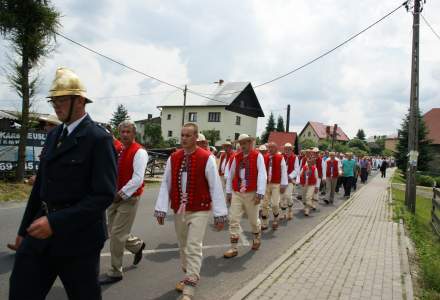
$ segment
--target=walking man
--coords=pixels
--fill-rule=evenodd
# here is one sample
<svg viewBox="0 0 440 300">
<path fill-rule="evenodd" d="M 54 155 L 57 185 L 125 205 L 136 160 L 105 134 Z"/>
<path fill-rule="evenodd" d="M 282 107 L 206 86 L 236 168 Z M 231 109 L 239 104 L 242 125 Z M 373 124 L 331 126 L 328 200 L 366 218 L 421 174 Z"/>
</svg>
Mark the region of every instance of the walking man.
<svg viewBox="0 0 440 300">
<path fill-rule="evenodd" d="M 310 210 L 313 206 L 313 200 L 314 194 L 319 188 L 318 173 L 316 165 L 314 164 L 312 151 L 307 151 L 305 157 L 306 161 L 304 165 L 301 169 L 299 176 L 300 183 L 302 187 L 302 199 L 304 206 L 304 215 L 309 217 Z"/>
<path fill-rule="evenodd" d="M 341 165 L 339 161 L 335 156 L 335 152 L 329 152 L 329 158 L 325 161 L 324 166 L 323 174 L 324 174 L 323 180 L 327 181 L 326 182 L 326 196 L 325 203 L 330 204 L 328 203 L 334 204 L 334 199 L 335 191 L 338 179 L 341 174 Z"/>
<path fill-rule="evenodd" d="M 118 191 L 112 204 L 107 211 L 109 222 L 110 247 L 111 259 L 111 268 L 107 273 L 100 281 L 101 284 L 110 284 L 122 280 L 123 274 L 122 270 L 124 250 L 126 249 L 134 254 L 133 265 L 137 265 L 142 258 L 142 252 L 145 247 L 145 243 L 139 238 L 130 233 L 135 219 L 139 202 L 144 189 L 144 175 L 148 160 L 148 155 L 146 150 L 139 144 L 135 140 L 136 132 L 136 128 L 134 123 L 130 121 L 123 121 L 118 127 L 123 146 L 119 156 L 118 165 Z"/>
<path fill-rule="evenodd" d="M 238 139 L 241 149 L 234 157 L 231 164 L 230 174 L 229 174 L 226 187 L 227 199 L 231 203 L 230 210 L 229 230 L 230 236 L 231 248 L 224 253 L 224 258 L 231 258 L 238 255 L 238 243 L 242 230 L 240 223 L 243 213 L 247 214 L 253 235 L 253 239 L 252 250 L 258 250 L 261 244 L 261 224 L 259 218 L 259 205 L 265 194 L 267 176 L 264 161 L 263 155 L 253 148 L 253 139 L 246 134 L 241 134 Z"/>
<path fill-rule="evenodd" d="M 282 218 L 284 219 L 291 220 L 293 217 L 293 201 L 292 197 L 295 188 L 296 178 L 299 173 L 299 161 L 298 157 L 294 153 L 292 144 L 286 143 L 284 146 L 284 159 L 287 165 L 288 183 L 286 190 L 281 197 L 281 209 L 283 214 Z M 289 210 L 286 212 L 287 208 Z"/>
<path fill-rule="evenodd" d="M 356 173 L 357 173 L 357 169 L 356 171 L 357 166 L 356 162 L 353 158 L 353 153 L 349 152 L 345 154 L 347 155 L 346 159 L 343 160 L 342 165 L 342 171 L 344 190 L 345 191 L 344 196 L 347 200 L 350 197 L 351 191 Z"/>
<path fill-rule="evenodd" d="M 282 154 L 278 152 L 277 143 L 268 143 L 269 151 L 264 158 L 267 174 L 267 184 L 266 191 L 262 207 L 262 230 L 266 230 L 268 228 L 269 220 L 269 204 L 271 207 L 273 215 L 272 230 L 278 230 L 278 221 L 280 205 L 280 195 L 285 193 L 288 184 L 286 163 Z"/>
<path fill-rule="evenodd" d="M 186 123 L 181 130 L 181 142 L 182 148 L 171 155 L 167 162 L 163 179 L 155 207 L 155 214 L 158 224 L 163 225 L 170 205 L 174 213 L 174 223 L 180 251 L 182 269 L 185 274 L 184 279 L 176 284 L 176 290 L 183 292 L 181 299 L 186 300 L 193 299 L 195 290 L 199 280 L 202 261 L 203 240 L 208 222 L 210 209 L 213 210 L 215 227 L 219 230 L 223 230 L 227 217 L 227 208 L 214 156 L 210 152 L 200 148 L 196 144 L 198 133 L 198 126 L 193 123 Z"/>
<path fill-rule="evenodd" d="M 388 167 L 388 163 L 385 157 L 384 156 L 381 162 L 380 168 L 381 174 L 381 178 L 386 178 L 386 170 Z"/>
<path fill-rule="evenodd" d="M 231 161 L 233 157 L 234 153 L 233 149 L 232 144 L 230 141 L 226 141 L 222 146 L 224 151 L 221 155 L 220 157 L 219 166 L 219 175 L 220 175 L 223 188 L 225 189 L 227 177 L 228 178 Z"/>
<path fill-rule="evenodd" d="M 45 150 L 41 156 L 39 169 L 18 233 L 18 248 L 10 280 L 9 300 L 44 300 L 56 278 L 60 277 L 69 299 L 77 300 L 84 299 L 101 299 L 101 290 L 98 280 L 100 253 L 106 238 L 105 210 L 113 201 L 116 190 L 116 156 L 111 135 L 106 130 L 95 123 L 86 112 L 86 104 L 92 102 L 86 95 L 86 91 L 76 74 L 66 68 L 58 68 L 50 91 L 49 102 L 53 107 L 58 118 L 63 123 L 48 133 Z"/>
</svg>

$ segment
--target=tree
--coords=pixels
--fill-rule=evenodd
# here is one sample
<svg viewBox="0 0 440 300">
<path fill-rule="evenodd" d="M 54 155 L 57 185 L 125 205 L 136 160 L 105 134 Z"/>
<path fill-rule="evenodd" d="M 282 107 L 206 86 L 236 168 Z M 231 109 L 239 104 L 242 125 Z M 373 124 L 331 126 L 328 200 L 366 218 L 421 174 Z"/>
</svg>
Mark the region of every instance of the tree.
<svg viewBox="0 0 440 300">
<path fill-rule="evenodd" d="M 323 140 L 319 142 L 318 148 L 323 151 L 328 150 L 331 148 L 331 142 L 328 140 Z"/>
<path fill-rule="evenodd" d="M 261 137 L 261 142 L 263 143 L 267 143 L 268 141 L 269 136 L 271 132 L 275 131 L 275 121 L 273 113 L 271 113 L 269 117 L 268 122 L 267 122 L 265 130 Z"/>
<path fill-rule="evenodd" d="M 153 147 L 159 147 L 163 144 L 163 140 L 161 126 L 160 124 L 150 123 L 146 123 L 144 129 L 144 142 L 148 145 L 152 146 Z"/>
<path fill-rule="evenodd" d="M 277 124 L 276 129 L 277 132 L 285 132 L 284 120 L 283 120 L 282 116 L 279 116 L 277 120 Z"/>
<path fill-rule="evenodd" d="M 18 150 L 18 162 L 16 174 L 16 181 L 23 181 L 25 170 L 25 154 L 29 124 L 29 112 L 31 100 L 36 93 L 36 89 L 38 85 L 38 75 L 33 73 L 35 69 L 49 53 L 53 51 L 55 47 L 55 33 L 59 26 L 60 13 L 50 4 L 50 0 L 41 1 L 33 0 L 0 0 L 0 33 L 11 45 L 16 57 L 11 58 L 10 67 L 8 71 L 8 79 L 11 85 L 22 100 L 20 138 Z"/>
<path fill-rule="evenodd" d="M 354 138 L 348 142 L 348 146 L 351 148 L 357 148 L 365 152 L 370 152 L 370 150 L 368 146 L 365 142 L 358 138 Z"/>
<path fill-rule="evenodd" d="M 341 153 L 346 153 L 352 150 L 350 148 L 349 146 L 345 144 L 340 142 L 336 142 L 334 145 L 334 151 Z"/>
<path fill-rule="evenodd" d="M 310 139 L 304 139 L 300 141 L 301 149 L 302 150 L 308 149 L 311 148 L 317 147 L 317 143 L 314 141 Z"/>
<path fill-rule="evenodd" d="M 419 126 L 418 131 L 418 150 L 419 154 L 418 158 L 417 169 L 421 171 L 425 171 L 428 170 L 428 165 L 432 158 L 429 147 L 431 143 L 431 140 L 427 139 L 428 130 L 421 115 L 420 110 L 418 113 L 418 122 Z M 402 170 L 403 174 L 406 174 L 408 158 L 408 136 L 409 116 L 408 112 L 403 120 L 399 132 L 399 140 L 397 146 L 396 159 L 396 163 L 399 169 Z"/>
<path fill-rule="evenodd" d="M 366 137 L 365 133 L 363 129 L 359 129 L 356 135 L 357 138 L 362 141 L 365 141 Z"/>
<path fill-rule="evenodd" d="M 130 119 L 129 115 L 127 110 L 123 104 L 119 104 L 115 112 L 113 113 L 112 118 L 110 121 L 110 123 L 116 132 L 120 123 L 122 123 L 122 122 Z"/>
<path fill-rule="evenodd" d="M 220 131 L 218 130 L 213 129 L 211 130 L 203 130 L 202 133 L 208 141 L 209 141 L 210 145 L 215 146 L 215 143 L 220 140 Z"/>
</svg>

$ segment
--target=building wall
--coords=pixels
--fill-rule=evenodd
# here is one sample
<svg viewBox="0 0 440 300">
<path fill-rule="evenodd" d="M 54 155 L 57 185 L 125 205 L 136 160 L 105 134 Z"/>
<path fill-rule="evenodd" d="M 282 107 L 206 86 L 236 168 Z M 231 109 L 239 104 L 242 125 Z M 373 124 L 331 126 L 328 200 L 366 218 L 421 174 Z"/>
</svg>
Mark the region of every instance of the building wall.
<svg viewBox="0 0 440 300">
<path fill-rule="evenodd" d="M 385 149 L 392 150 L 390 151 L 396 152 L 397 148 L 398 139 L 386 139 L 384 145 Z"/>
<path fill-rule="evenodd" d="M 227 140 L 235 140 L 235 134 L 245 133 L 254 137 L 256 136 L 257 124 L 257 118 L 251 117 L 237 113 L 228 111 L 223 107 L 187 107 L 185 114 L 185 123 L 189 122 L 188 118 L 190 113 L 195 112 L 197 113 L 197 121 L 195 122 L 199 127 L 199 131 L 208 130 L 220 130 L 220 140 L 215 145 L 220 145 Z M 180 131 L 182 120 L 182 107 L 162 107 L 161 123 L 162 131 L 162 135 L 164 139 L 175 138 L 180 144 Z M 208 122 L 208 116 L 209 112 L 221 112 L 220 122 Z M 241 121 L 240 125 L 235 125 L 237 115 L 241 117 Z M 171 137 L 167 136 L 170 130 L 172 133 Z M 168 119 L 168 114 L 172 115 L 169 121 Z"/>
<path fill-rule="evenodd" d="M 319 142 L 319 139 L 315 132 L 312 128 L 310 124 L 306 127 L 306 128 L 302 133 L 300 136 L 300 141 L 303 140 L 308 139 L 312 140 L 317 143 Z"/>
</svg>

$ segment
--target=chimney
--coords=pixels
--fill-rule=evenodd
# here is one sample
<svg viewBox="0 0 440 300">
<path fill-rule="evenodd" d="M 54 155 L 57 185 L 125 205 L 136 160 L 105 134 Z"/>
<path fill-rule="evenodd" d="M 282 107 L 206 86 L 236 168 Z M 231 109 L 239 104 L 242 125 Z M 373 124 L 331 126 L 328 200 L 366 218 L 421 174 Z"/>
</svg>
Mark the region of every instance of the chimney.
<svg viewBox="0 0 440 300">
<path fill-rule="evenodd" d="M 221 85 L 225 82 L 224 81 L 223 79 L 219 79 L 217 83 L 220 85 Z"/>
<path fill-rule="evenodd" d="M 147 116 L 148 120 L 152 119 L 152 114 L 148 114 L 148 118 Z"/>
</svg>

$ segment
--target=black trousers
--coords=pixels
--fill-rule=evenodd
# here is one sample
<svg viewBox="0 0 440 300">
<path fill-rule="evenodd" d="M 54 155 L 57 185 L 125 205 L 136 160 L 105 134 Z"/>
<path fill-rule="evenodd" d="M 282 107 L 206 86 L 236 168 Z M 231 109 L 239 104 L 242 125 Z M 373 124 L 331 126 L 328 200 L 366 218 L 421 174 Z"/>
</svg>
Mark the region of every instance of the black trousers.
<svg viewBox="0 0 440 300">
<path fill-rule="evenodd" d="M 93 253 L 85 255 L 70 257 L 52 256 L 48 254 L 31 254 L 17 252 L 10 280 L 9 300 L 44 300 L 58 275 L 64 286 L 66 292 L 70 300 L 102 300 L 101 289 L 98 280 L 100 256 L 100 251 L 94 251 Z"/>
<path fill-rule="evenodd" d="M 382 178 L 386 178 L 386 169 L 381 169 L 381 176 Z"/>
<path fill-rule="evenodd" d="M 364 183 L 367 181 L 368 175 L 367 168 L 361 168 L 361 182 Z"/>
<path fill-rule="evenodd" d="M 354 177 L 352 176 L 350 177 L 343 177 L 344 191 L 344 196 L 350 196 L 353 183 Z"/>
</svg>

